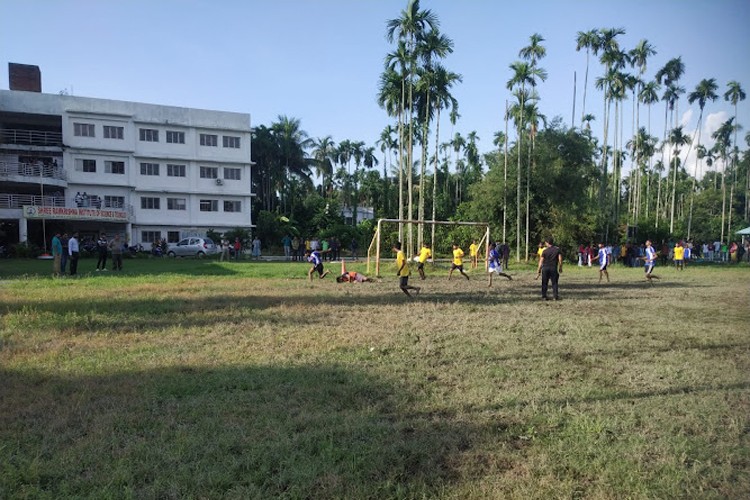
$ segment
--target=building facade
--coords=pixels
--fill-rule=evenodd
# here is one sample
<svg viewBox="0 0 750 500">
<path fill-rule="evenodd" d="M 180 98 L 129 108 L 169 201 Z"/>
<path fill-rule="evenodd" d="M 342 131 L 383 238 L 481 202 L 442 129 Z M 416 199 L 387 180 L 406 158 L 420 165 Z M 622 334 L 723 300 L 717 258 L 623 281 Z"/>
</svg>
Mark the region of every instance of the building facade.
<svg viewBox="0 0 750 500">
<path fill-rule="evenodd" d="M 15 90 L 0 90 L 0 236 L 8 243 L 29 241 L 44 247 L 55 231 L 79 231 L 84 239 L 101 233 L 123 235 L 130 244 L 143 244 L 146 248 L 163 238 L 173 243 L 186 236 L 203 235 L 210 229 L 221 233 L 233 228 L 252 228 L 251 155 L 251 127 L 249 114 L 204 110 Z"/>
</svg>

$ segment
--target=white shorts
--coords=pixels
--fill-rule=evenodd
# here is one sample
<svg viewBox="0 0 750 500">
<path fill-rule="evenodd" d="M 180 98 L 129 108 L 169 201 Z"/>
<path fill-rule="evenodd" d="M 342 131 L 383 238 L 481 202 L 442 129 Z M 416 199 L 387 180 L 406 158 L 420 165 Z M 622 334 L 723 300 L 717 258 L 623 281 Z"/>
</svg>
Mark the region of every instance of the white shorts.
<svg viewBox="0 0 750 500">
<path fill-rule="evenodd" d="M 502 266 L 500 265 L 496 267 L 492 267 L 488 268 L 488 273 L 495 273 L 499 274 L 503 272 Z"/>
</svg>

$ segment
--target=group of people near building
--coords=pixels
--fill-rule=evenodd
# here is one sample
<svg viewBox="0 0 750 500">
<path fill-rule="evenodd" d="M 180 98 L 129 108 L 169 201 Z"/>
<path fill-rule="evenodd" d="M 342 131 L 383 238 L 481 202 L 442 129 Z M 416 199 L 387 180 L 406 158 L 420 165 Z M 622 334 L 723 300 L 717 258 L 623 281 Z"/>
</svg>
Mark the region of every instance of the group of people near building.
<svg viewBox="0 0 750 500">
<path fill-rule="evenodd" d="M 77 192 L 74 197 L 74 201 L 77 207 L 82 208 L 94 208 L 98 209 L 102 208 L 103 201 L 100 196 L 96 195 L 89 195 L 84 191 L 83 193 Z M 119 208 L 118 206 L 113 208 Z"/>
<path fill-rule="evenodd" d="M 57 277 L 66 275 L 66 267 L 70 276 L 76 276 L 78 272 L 78 266 L 81 250 L 81 244 L 78 231 L 74 232 L 70 235 L 57 231 L 51 241 L 51 246 L 53 261 L 53 275 Z M 113 271 L 122 271 L 123 253 L 127 251 L 127 244 L 120 234 L 117 234 L 109 241 L 105 233 L 101 233 L 94 244 L 97 257 L 95 272 L 108 271 L 107 264 L 108 258 L 111 254 L 111 267 Z"/>
</svg>

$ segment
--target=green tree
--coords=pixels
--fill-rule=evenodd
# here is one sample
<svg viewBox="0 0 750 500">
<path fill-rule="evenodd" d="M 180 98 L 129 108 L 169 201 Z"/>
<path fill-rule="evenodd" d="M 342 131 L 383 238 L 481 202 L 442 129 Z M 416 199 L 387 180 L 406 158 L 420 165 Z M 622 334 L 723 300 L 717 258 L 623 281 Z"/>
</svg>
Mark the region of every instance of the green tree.
<svg viewBox="0 0 750 500">
<path fill-rule="evenodd" d="M 586 115 L 585 109 L 586 107 L 586 102 L 588 82 L 589 66 L 589 61 L 590 53 L 593 52 L 596 56 L 600 47 L 600 40 L 598 30 L 594 29 L 585 32 L 581 31 L 577 32 L 576 43 L 576 51 L 580 51 L 582 49 L 586 48 L 586 65 L 583 97 L 581 117 L 581 127 L 583 127 Z"/>
</svg>

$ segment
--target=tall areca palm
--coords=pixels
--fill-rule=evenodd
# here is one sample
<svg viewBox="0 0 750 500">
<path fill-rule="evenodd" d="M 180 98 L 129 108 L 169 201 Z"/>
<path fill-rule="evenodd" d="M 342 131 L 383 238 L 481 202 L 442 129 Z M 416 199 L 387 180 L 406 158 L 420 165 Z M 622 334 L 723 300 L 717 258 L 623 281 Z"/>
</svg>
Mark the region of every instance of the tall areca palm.
<svg viewBox="0 0 750 500">
<path fill-rule="evenodd" d="M 637 68 L 638 72 L 637 89 L 634 89 L 634 100 L 636 117 L 634 131 L 640 131 L 640 105 L 641 101 L 640 97 L 646 84 L 643 80 L 644 75 L 647 69 L 647 64 L 650 57 L 657 53 L 654 48 L 647 40 L 643 39 L 628 53 L 630 62 L 633 68 Z M 639 140 L 640 134 L 636 133 L 636 137 L 634 153 L 631 157 L 635 161 L 637 165 L 640 158 L 640 145 Z M 638 203 L 634 203 L 633 208 L 636 218 L 638 213 Z M 640 186 L 640 180 L 636 179 L 637 185 Z M 637 172 L 642 171 L 639 167 Z M 635 202 L 638 201 L 636 196 Z"/>
<path fill-rule="evenodd" d="M 678 82 L 684 73 L 685 67 L 680 56 L 669 60 L 664 66 L 655 73 L 655 80 L 666 87 L 662 98 L 665 102 L 665 120 L 663 144 L 667 144 L 667 136 L 671 126 L 667 123 L 672 123 L 672 128 L 676 127 L 676 119 L 668 121 L 668 116 L 670 112 L 674 118 L 677 115 L 676 110 L 680 95 L 685 92 L 684 88 L 679 86 Z M 656 226 L 658 227 L 660 211 L 657 214 Z M 662 150 L 662 160 L 664 160 L 664 150 Z M 657 198 L 657 212 L 659 207 L 659 201 Z M 667 178 L 667 185 L 669 180 L 669 172 Z"/>
<path fill-rule="evenodd" d="M 526 104 L 527 96 L 527 84 L 531 87 L 535 87 L 538 79 L 543 81 L 547 79 L 547 74 L 545 70 L 541 68 L 537 68 L 527 62 L 517 61 L 510 65 L 513 74 L 506 84 L 508 90 L 517 89 L 514 95 L 516 95 L 519 112 L 518 116 L 513 116 L 515 122 L 518 135 L 517 146 L 517 196 L 516 203 L 517 207 L 516 220 L 516 260 L 520 262 L 521 239 L 520 241 L 521 221 L 521 160 L 523 151 L 522 144 L 524 125 L 524 108 Z"/>
<path fill-rule="evenodd" d="M 380 145 L 380 149 L 383 154 L 383 192 L 384 208 L 386 213 L 390 213 L 390 202 L 388 169 L 392 164 L 392 159 L 391 154 L 397 146 L 397 141 L 393 138 L 396 131 L 392 125 L 387 125 L 382 131 L 379 139 L 376 144 Z"/>
<path fill-rule="evenodd" d="M 724 242 L 726 213 L 726 181 L 727 157 L 730 151 L 732 144 L 731 136 L 735 129 L 734 120 L 734 116 L 721 125 L 711 136 L 715 141 L 714 150 L 722 160 L 723 167 L 721 180 L 722 200 L 721 236 L 719 241 Z"/>
<path fill-rule="evenodd" d="M 305 151 L 311 144 L 311 140 L 306 132 L 301 129 L 301 123 L 299 119 L 288 117 L 284 115 L 280 115 L 277 122 L 272 123 L 271 128 L 278 145 L 280 154 L 284 161 L 283 169 L 285 174 L 281 180 L 282 208 L 287 211 L 290 200 L 288 189 L 291 179 L 295 178 L 308 186 L 312 184 L 310 177 L 311 173 L 310 168 L 311 160 L 306 157 Z"/>
<path fill-rule="evenodd" d="M 704 79 L 696 86 L 695 90 L 688 95 L 688 102 L 692 104 L 697 101 L 700 109 L 696 131 L 698 145 L 701 141 L 701 136 L 702 122 L 704 109 L 708 101 L 714 101 L 719 97 L 716 93 L 718 86 L 715 79 Z M 696 182 L 698 175 L 698 168 L 699 160 L 696 158 L 694 174 L 692 181 L 690 201 L 690 206 L 688 220 L 687 237 L 689 241 L 691 235 L 692 217 Z"/>
<path fill-rule="evenodd" d="M 657 81 L 649 81 L 642 85 L 638 98 L 641 103 L 645 104 L 648 108 L 648 123 L 647 130 L 648 136 L 651 136 L 651 108 L 653 104 L 659 101 L 658 92 L 660 87 Z M 645 207 L 645 216 L 649 217 L 650 198 L 649 194 L 650 178 L 652 170 L 652 160 L 654 152 L 653 150 L 650 155 L 647 156 L 648 160 L 647 181 L 647 193 Z"/>
<path fill-rule="evenodd" d="M 737 132 L 739 127 L 737 121 L 737 108 L 739 102 L 745 100 L 746 94 L 738 81 L 730 81 L 727 85 L 727 89 L 723 96 L 725 101 L 730 102 L 734 108 L 734 117 L 735 123 L 734 134 L 734 142 L 736 148 L 738 144 L 737 139 Z M 748 169 L 746 175 L 745 192 L 746 190 L 745 201 L 745 218 L 750 218 L 750 169 Z M 735 173 L 736 171 L 737 156 L 736 152 L 733 156 L 733 162 Z M 731 210 L 730 212 L 730 222 L 731 220 Z M 731 196 L 730 198 L 730 206 L 731 204 Z"/>
<path fill-rule="evenodd" d="M 600 45 L 599 46 L 600 40 L 598 30 L 594 29 L 585 32 L 579 31 L 576 38 L 576 51 L 579 51 L 584 48 L 586 49 L 586 65 L 583 96 L 581 119 L 581 125 L 582 127 L 584 122 L 587 91 L 587 87 L 589 68 L 589 61 L 590 53 L 592 52 L 597 55 Z"/>
<path fill-rule="evenodd" d="M 676 196 L 677 173 L 679 158 L 682 146 L 687 145 L 692 143 L 690 136 L 684 133 L 681 126 L 671 130 L 669 137 L 669 142 L 673 147 L 673 154 L 672 158 L 673 168 L 673 181 L 672 179 L 673 193 L 671 198 L 670 213 L 670 233 L 674 232 L 674 219 Z"/>
<path fill-rule="evenodd" d="M 423 40 L 427 32 L 438 27 L 437 17 L 429 10 L 421 10 L 419 0 L 409 0 L 407 6 L 401 13 L 400 17 L 388 21 L 386 35 L 389 42 L 397 40 L 404 42 L 409 66 L 405 74 L 405 79 L 408 90 L 408 98 L 403 101 L 402 115 L 408 118 L 407 170 L 409 174 L 408 180 L 408 219 L 413 220 L 413 191 L 412 187 L 413 179 L 413 129 L 414 125 L 413 114 L 413 94 L 416 75 L 417 49 L 417 42 Z M 409 253 L 413 252 L 413 244 L 411 228 L 411 224 L 409 224 L 407 247 Z M 408 102 L 408 109 L 405 108 Z"/>
</svg>

